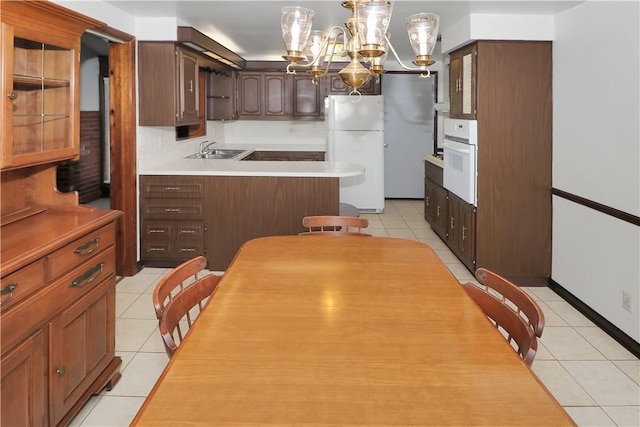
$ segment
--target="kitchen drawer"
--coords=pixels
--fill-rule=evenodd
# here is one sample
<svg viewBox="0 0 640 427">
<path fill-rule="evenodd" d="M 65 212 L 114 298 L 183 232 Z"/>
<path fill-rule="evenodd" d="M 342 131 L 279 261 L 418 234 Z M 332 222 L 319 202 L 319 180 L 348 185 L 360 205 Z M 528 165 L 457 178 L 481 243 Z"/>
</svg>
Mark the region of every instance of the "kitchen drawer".
<svg viewBox="0 0 640 427">
<path fill-rule="evenodd" d="M 156 239 L 165 239 L 194 240 L 204 239 L 205 225 L 201 222 L 169 221 L 144 221 L 143 233 L 147 238 Z"/>
<path fill-rule="evenodd" d="M 199 177 L 162 176 L 140 176 L 140 194 L 142 198 L 163 198 L 167 199 L 186 198 L 204 198 L 204 181 Z"/>
<path fill-rule="evenodd" d="M 2 278 L 0 282 L 0 288 L 2 291 L 0 310 L 5 310 L 44 286 L 45 282 L 45 262 L 44 258 L 34 262 L 19 270 Z"/>
<path fill-rule="evenodd" d="M 113 280 L 115 276 L 115 248 L 112 246 L 106 250 L 86 261 L 53 283 L 44 287 L 41 291 L 30 298 L 28 304 L 20 304 L 2 314 L 0 325 L 0 347 L 3 351 L 10 348 L 32 331 L 39 327 L 49 318 L 56 314 L 60 310 L 80 298 L 85 294 L 100 285 L 106 280 Z"/>
<path fill-rule="evenodd" d="M 443 168 L 442 168 L 427 161 L 425 161 L 425 178 L 429 179 L 438 185 L 442 187 L 443 185 Z"/>
<path fill-rule="evenodd" d="M 173 200 L 151 199 L 142 201 L 141 214 L 144 219 L 154 218 L 155 219 L 165 219 L 169 220 L 176 219 L 203 219 L 204 215 L 204 201 L 196 199 Z"/>
<path fill-rule="evenodd" d="M 83 261 L 113 245 L 115 241 L 115 225 L 113 223 L 92 232 L 54 252 L 47 256 L 47 281 L 54 279 Z"/>
<path fill-rule="evenodd" d="M 141 258 L 144 260 L 186 260 L 199 255 L 205 255 L 204 244 L 204 239 L 192 240 L 180 240 L 178 241 L 170 239 L 146 239 L 142 246 Z"/>
</svg>

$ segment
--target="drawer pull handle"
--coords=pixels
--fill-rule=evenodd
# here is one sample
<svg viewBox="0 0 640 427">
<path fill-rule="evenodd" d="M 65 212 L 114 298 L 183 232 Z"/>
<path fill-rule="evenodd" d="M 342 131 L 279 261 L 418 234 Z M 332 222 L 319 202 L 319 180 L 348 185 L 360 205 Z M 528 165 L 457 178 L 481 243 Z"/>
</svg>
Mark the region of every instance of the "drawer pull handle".
<svg viewBox="0 0 640 427">
<path fill-rule="evenodd" d="M 179 234 L 196 234 L 196 231 L 194 230 L 180 230 Z"/>
<path fill-rule="evenodd" d="M 181 187 L 165 187 L 164 190 L 167 191 L 180 191 Z"/>
<path fill-rule="evenodd" d="M 13 283 L 9 285 L 8 285 L 0 291 L 0 296 L 4 296 L 8 294 L 8 296 L 4 301 L 0 301 L 0 307 L 3 303 L 8 302 L 11 300 L 13 296 L 13 292 L 18 285 L 17 283 Z"/>
<path fill-rule="evenodd" d="M 100 237 L 96 237 L 96 238 L 89 241 L 88 241 L 75 249 L 74 253 L 81 255 L 88 255 L 94 252 L 98 247 L 100 241 Z"/>
<path fill-rule="evenodd" d="M 73 281 L 69 287 L 81 288 L 93 282 L 96 278 L 100 276 L 104 268 L 104 261 L 87 270 L 83 275 L 79 276 Z"/>
<path fill-rule="evenodd" d="M 182 248 L 181 247 L 180 252 L 194 252 L 197 250 L 193 248 Z"/>
<path fill-rule="evenodd" d="M 151 234 L 164 234 L 165 232 L 165 230 L 163 229 L 150 229 L 149 232 Z"/>
<path fill-rule="evenodd" d="M 149 252 L 165 252 L 165 248 L 149 248 Z"/>
<path fill-rule="evenodd" d="M 165 208 L 164 211 L 170 213 L 179 213 L 182 211 L 178 208 Z"/>
<path fill-rule="evenodd" d="M 64 376 L 66 372 L 66 369 L 63 367 L 56 369 L 56 374 L 60 377 Z"/>
</svg>

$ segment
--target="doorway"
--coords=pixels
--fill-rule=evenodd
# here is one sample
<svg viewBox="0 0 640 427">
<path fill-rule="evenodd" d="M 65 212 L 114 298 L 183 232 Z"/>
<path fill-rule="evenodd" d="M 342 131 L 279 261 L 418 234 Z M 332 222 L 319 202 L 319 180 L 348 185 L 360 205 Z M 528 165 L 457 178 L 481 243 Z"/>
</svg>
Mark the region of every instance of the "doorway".
<svg viewBox="0 0 640 427">
<path fill-rule="evenodd" d="M 92 77 L 103 83 L 102 78 L 108 78 L 108 91 L 100 84 L 102 88 L 99 92 L 109 99 L 103 99 L 101 104 L 105 112 L 99 119 L 103 120 L 105 140 L 108 144 L 108 150 L 104 147 L 105 156 L 99 177 L 103 190 L 104 176 L 109 176 L 109 208 L 121 211 L 123 213 L 117 223 L 116 240 L 116 275 L 121 276 L 132 276 L 138 272 L 137 253 L 137 199 L 136 195 L 137 181 L 136 111 L 137 111 L 135 75 L 135 37 L 109 27 L 104 27 L 100 29 L 88 31 L 102 40 L 108 48 L 101 62 L 100 72 Z"/>
</svg>

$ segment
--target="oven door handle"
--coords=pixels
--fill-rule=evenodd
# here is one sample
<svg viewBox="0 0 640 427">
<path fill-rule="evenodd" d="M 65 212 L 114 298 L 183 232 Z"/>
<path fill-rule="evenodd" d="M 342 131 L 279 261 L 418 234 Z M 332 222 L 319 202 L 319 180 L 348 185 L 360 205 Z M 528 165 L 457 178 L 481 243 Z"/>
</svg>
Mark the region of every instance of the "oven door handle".
<svg viewBox="0 0 640 427">
<path fill-rule="evenodd" d="M 469 149 L 462 149 L 456 148 L 449 144 L 445 143 L 444 142 L 443 147 L 446 149 L 454 151 L 465 154 L 467 154 L 471 153 L 471 150 Z"/>
</svg>

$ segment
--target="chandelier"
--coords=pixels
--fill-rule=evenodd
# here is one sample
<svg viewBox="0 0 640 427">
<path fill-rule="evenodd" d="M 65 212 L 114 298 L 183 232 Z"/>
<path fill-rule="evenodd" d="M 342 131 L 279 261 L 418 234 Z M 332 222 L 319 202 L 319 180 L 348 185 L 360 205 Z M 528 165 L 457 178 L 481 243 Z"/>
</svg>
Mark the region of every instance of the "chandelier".
<svg viewBox="0 0 640 427">
<path fill-rule="evenodd" d="M 374 76 L 377 80 L 384 71 L 384 64 L 389 50 L 403 69 L 414 71 L 421 71 L 421 77 L 427 78 L 431 75 L 427 67 L 435 63 L 431 56 L 437 40 L 439 25 L 439 15 L 427 13 L 419 13 L 407 17 L 407 29 L 410 42 L 416 57 L 413 63 L 418 68 L 406 66 L 400 59 L 392 45 L 387 32 L 392 12 L 392 4 L 390 0 L 349 0 L 342 2 L 342 6 L 351 11 L 351 15 L 343 27 L 335 26 L 326 31 L 311 31 L 314 11 L 302 7 L 290 6 L 282 7 L 281 24 L 287 54 L 282 57 L 291 63 L 287 65 L 287 74 L 293 74 L 298 69 L 308 68 L 308 72 L 313 75 L 313 81 L 317 84 L 318 79 L 327 73 L 335 56 L 349 56 L 351 62 L 338 73 L 345 84 L 353 88 L 351 94 L 361 94 L 357 89 L 366 83 Z"/>
</svg>

